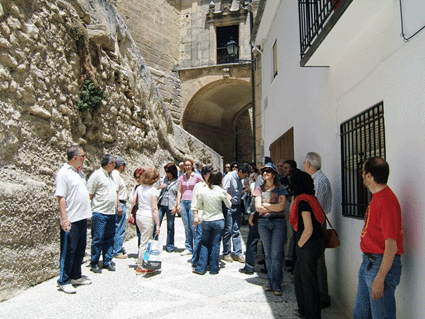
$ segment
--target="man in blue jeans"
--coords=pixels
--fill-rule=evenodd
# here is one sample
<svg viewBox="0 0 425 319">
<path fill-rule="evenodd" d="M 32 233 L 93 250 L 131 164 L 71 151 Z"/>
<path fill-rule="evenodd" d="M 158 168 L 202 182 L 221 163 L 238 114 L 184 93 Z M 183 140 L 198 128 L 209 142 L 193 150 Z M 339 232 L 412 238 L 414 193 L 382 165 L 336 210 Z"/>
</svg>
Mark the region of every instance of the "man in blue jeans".
<svg viewBox="0 0 425 319">
<path fill-rule="evenodd" d="M 387 185 L 389 173 L 389 165 L 385 160 L 379 157 L 372 157 L 364 162 L 361 172 L 364 184 L 373 194 L 365 215 L 365 221 L 361 236 L 360 246 L 363 253 L 363 260 L 359 272 L 359 282 L 353 315 L 354 319 L 377 318 L 396 319 L 396 311 L 395 290 L 400 281 L 401 271 L 400 257 L 403 252 L 403 239 L 402 218 L 400 205 L 395 195 Z"/>
<path fill-rule="evenodd" d="M 92 202 L 92 209 L 93 213 L 91 223 L 92 238 L 91 251 L 91 260 L 90 264 L 92 273 L 102 273 L 98 265 L 101 253 L 103 252 L 103 267 L 111 271 L 116 271 L 115 267 L 112 263 L 114 238 L 115 234 L 115 214 L 117 210 L 122 213 L 122 209 L 118 198 L 117 187 L 110 175 L 115 168 L 116 158 L 110 154 L 105 154 L 101 160 L 101 167 L 92 174 L 87 182 L 87 186 Z"/>
<path fill-rule="evenodd" d="M 111 176 L 116 185 L 118 189 L 118 196 L 120 204 L 122 211 L 120 212 L 117 211 L 115 217 L 115 234 L 114 241 L 113 254 L 114 258 L 119 258 L 123 259 L 127 258 L 123 245 L 125 237 L 126 213 L 126 205 L 128 197 L 127 190 L 126 186 L 121 176 L 121 175 L 125 170 L 127 163 L 123 158 L 119 157 L 116 160 L 115 169 L 111 172 Z"/>
<path fill-rule="evenodd" d="M 91 280 L 87 277 L 82 275 L 81 266 L 85 253 L 87 233 L 87 219 L 91 217 L 91 211 L 89 195 L 86 187 L 86 183 L 82 168 L 85 158 L 84 150 L 79 145 L 74 145 L 68 148 L 67 153 L 68 162 L 61 167 L 56 177 L 56 188 L 55 195 L 58 199 L 60 215 L 60 242 L 61 246 L 60 263 L 60 272 L 58 282 L 59 288 L 64 292 L 70 294 L 76 293 L 75 285 L 87 285 L 91 284 Z"/>
<path fill-rule="evenodd" d="M 246 255 L 245 266 L 239 269 L 239 272 L 249 275 L 254 274 L 256 257 L 257 245 L 260 238 L 258 231 L 258 213 L 255 209 L 255 197 L 252 197 L 250 213 L 249 218 L 249 228 L 248 237 L 246 245 Z M 260 159 L 257 168 L 260 170 L 267 163 L 273 163 L 270 157 L 267 156 Z M 264 183 L 263 177 L 259 174 L 256 181 L 252 191 Z"/>
<path fill-rule="evenodd" d="M 229 193 L 232 197 L 231 206 L 227 211 L 227 215 L 225 223 L 225 228 L 223 238 L 223 260 L 227 262 L 232 262 L 231 249 L 231 239 L 233 243 L 233 259 L 244 264 L 245 260 L 242 254 L 242 243 L 240 231 L 241 216 L 241 198 L 243 194 L 243 187 L 242 180 L 246 178 L 252 169 L 248 163 L 244 163 L 239 169 L 228 173 L 223 179 L 223 189 Z"/>
</svg>

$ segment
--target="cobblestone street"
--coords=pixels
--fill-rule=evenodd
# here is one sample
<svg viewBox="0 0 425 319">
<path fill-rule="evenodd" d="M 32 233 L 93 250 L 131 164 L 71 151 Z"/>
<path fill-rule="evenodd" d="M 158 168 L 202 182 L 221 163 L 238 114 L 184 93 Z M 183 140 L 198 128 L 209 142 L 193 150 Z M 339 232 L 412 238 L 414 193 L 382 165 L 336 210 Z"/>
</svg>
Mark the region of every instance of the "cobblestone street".
<svg viewBox="0 0 425 319">
<path fill-rule="evenodd" d="M 277 297 L 271 292 L 264 292 L 263 287 L 266 283 L 265 275 L 260 272 L 250 276 L 237 272 L 243 265 L 237 262 L 223 263 L 219 275 L 213 276 L 208 273 L 203 276 L 192 274 L 188 256 L 181 256 L 180 252 L 184 246 L 184 233 L 181 218 L 176 218 L 176 244 L 179 252 L 169 253 L 163 252 L 163 265 L 161 274 L 150 276 L 136 275 L 134 270 L 137 250 L 137 237 L 125 243 L 129 259 L 114 259 L 118 271 L 114 272 L 103 270 L 102 274 L 94 274 L 89 271 L 88 263 L 83 264 L 83 273 L 92 279 L 92 285 L 77 287 L 77 294 L 68 295 L 58 290 L 56 283 L 57 277 L 29 289 L 17 296 L 0 304 L 0 318 L 7 318 L 174 318 L 297 318 L 293 314 L 296 304 L 291 274 L 284 273 L 283 296 Z M 329 319 L 349 318 L 333 306 L 322 311 L 322 318 Z M 160 240 L 164 244 L 166 233 L 166 223 L 163 222 Z M 247 226 L 243 226 L 243 232 L 246 238 Z"/>
</svg>

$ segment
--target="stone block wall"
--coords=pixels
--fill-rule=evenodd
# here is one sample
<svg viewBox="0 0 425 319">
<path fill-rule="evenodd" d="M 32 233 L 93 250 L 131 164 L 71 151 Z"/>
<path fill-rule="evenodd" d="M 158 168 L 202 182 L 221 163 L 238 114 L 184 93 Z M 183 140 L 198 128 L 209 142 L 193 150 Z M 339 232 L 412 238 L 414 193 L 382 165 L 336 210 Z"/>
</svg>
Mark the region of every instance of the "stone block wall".
<svg viewBox="0 0 425 319">
<path fill-rule="evenodd" d="M 126 25 L 108 1 L 100 0 L 0 0 L 0 203 L 0 301 L 9 298 L 23 289 L 57 275 L 59 259 L 59 230 L 57 201 L 54 197 L 54 182 L 56 172 L 65 161 L 65 151 L 69 145 L 77 143 L 83 146 L 87 156 L 84 171 L 87 175 L 100 166 L 100 159 L 104 152 L 122 156 L 130 163 L 124 178 L 129 187 L 133 186 L 132 172 L 135 168 L 153 166 L 160 168 L 169 160 L 180 161 L 189 154 L 193 159 L 220 165 L 217 154 L 199 143 L 194 148 L 191 136 L 179 134 L 177 142 L 170 112 L 165 104 L 148 68 Z M 94 112 L 77 110 L 81 87 L 90 78 L 104 92 L 100 108 Z"/>
<path fill-rule="evenodd" d="M 180 15 L 180 1 L 172 0 L 110 0 L 125 21 L 136 44 L 139 48 L 163 98 L 164 103 L 170 111 L 172 119 L 175 123 L 180 124 L 180 82 L 175 71 L 179 63 L 180 32 L 181 28 Z"/>
</svg>

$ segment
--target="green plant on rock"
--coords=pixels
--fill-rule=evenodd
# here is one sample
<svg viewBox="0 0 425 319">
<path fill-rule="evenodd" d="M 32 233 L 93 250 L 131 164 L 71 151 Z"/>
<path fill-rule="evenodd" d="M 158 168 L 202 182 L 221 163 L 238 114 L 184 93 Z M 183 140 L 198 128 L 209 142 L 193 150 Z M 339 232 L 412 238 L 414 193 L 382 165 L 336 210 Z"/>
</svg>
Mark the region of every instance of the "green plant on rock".
<svg viewBox="0 0 425 319">
<path fill-rule="evenodd" d="M 78 27 L 72 27 L 70 30 L 71 36 L 75 41 L 77 49 L 77 52 L 80 54 L 84 54 L 86 49 L 86 39 L 85 34 L 81 31 L 80 31 Z"/>
<path fill-rule="evenodd" d="M 104 92 L 104 91 L 97 87 L 92 79 L 87 79 L 83 85 L 80 94 L 80 100 L 77 106 L 79 111 L 82 112 L 89 111 L 93 113 L 100 107 Z"/>
</svg>

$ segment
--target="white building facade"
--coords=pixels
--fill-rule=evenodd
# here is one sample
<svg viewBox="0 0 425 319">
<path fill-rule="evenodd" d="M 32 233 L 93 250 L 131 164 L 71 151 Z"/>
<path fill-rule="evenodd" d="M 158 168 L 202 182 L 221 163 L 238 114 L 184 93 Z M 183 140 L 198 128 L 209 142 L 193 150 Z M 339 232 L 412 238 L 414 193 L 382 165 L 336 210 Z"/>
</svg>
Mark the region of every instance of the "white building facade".
<svg viewBox="0 0 425 319">
<path fill-rule="evenodd" d="M 254 33 L 254 44 L 262 50 L 262 136 L 267 156 L 269 146 L 293 128 L 293 156 L 301 169 L 306 153 L 312 150 L 322 155 L 322 170 L 331 182 L 333 193 L 333 209 L 329 218 L 341 237 L 340 248 L 326 251 L 329 287 L 332 302 L 340 307 L 351 317 L 357 289 L 357 276 L 361 261 L 360 236 L 363 225 L 362 210 L 368 195 L 363 190 L 356 171 L 363 160 L 372 155 L 384 155 L 390 166 L 389 184 L 399 199 L 403 215 L 405 253 L 402 257 L 402 278 L 396 292 L 398 318 L 423 318 L 425 314 L 425 303 L 421 302 L 425 293 L 424 279 L 425 245 L 425 195 L 425 171 L 422 161 L 425 156 L 425 30 L 421 30 L 425 23 L 425 3 L 421 0 L 320 0 L 316 1 L 269 0 L 261 1 L 257 27 Z M 315 12 L 322 15 L 311 29 L 305 31 L 308 23 L 299 16 L 314 16 Z M 306 41 L 300 36 L 300 29 L 305 34 L 312 39 Z"/>
</svg>

